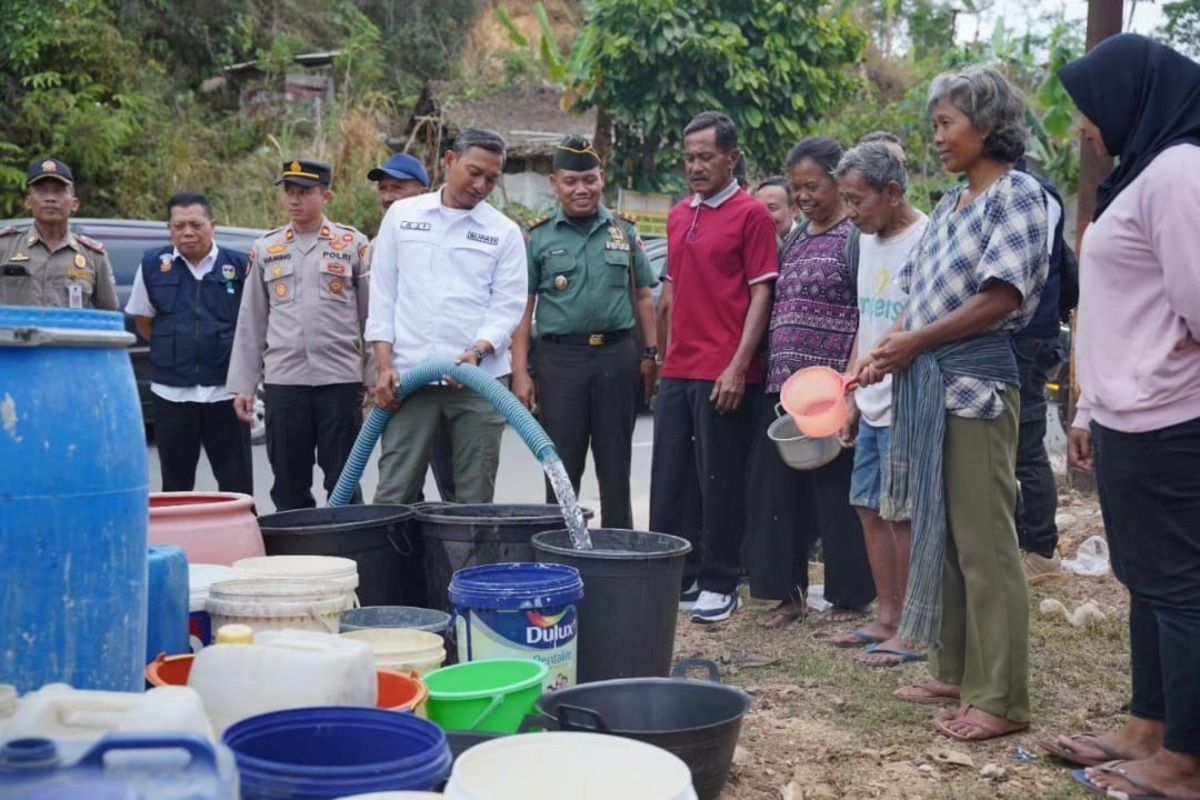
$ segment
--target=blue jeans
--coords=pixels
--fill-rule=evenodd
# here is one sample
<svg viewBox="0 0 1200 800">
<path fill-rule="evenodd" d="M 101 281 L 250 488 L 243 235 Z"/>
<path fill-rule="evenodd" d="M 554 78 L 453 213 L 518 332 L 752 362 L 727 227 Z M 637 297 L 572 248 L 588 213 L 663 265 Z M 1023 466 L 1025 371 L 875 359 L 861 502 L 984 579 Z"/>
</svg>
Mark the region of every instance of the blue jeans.
<svg viewBox="0 0 1200 800">
<path fill-rule="evenodd" d="M 851 506 L 864 508 L 879 511 L 884 476 L 888 467 L 890 452 L 890 426 L 875 427 L 865 422 L 860 422 L 855 449 L 854 465 L 851 478 L 849 502 Z"/>
</svg>

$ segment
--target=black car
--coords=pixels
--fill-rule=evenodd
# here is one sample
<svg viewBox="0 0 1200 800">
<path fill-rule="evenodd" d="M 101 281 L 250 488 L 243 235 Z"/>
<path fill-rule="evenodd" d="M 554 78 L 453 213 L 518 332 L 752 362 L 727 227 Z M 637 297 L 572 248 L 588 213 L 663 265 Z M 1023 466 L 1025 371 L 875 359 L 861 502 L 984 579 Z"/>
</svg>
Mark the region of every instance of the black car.
<svg viewBox="0 0 1200 800">
<path fill-rule="evenodd" d="M 129 298 L 134 278 L 144 252 L 149 249 L 171 245 L 171 240 L 165 222 L 146 220 L 127 220 L 88 218 L 71 218 L 70 229 L 73 233 L 86 235 L 104 244 L 112 266 L 120 305 L 123 309 Z M 137 342 L 129 348 L 138 387 L 145 422 L 148 428 L 153 426 L 153 405 L 150 392 L 151 374 L 148 342 L 138 337 Z M 249 251 L 254 241 L 267 231 L 248 228 L 218 227 L 215 236 L 216 243 L 221 247 L 244 252 Z M 265 434 L 261 398 L 256 405 L 256 421 L 251 427 L 252 440 L 260 441 Z M 0 220 L 0 228 L 11 226 L 23 228 L 31 226 L 34 222 L 31 218 Z M 126 315 L 126 328 L 137 336 L 132 317 Z"/>
</svg>

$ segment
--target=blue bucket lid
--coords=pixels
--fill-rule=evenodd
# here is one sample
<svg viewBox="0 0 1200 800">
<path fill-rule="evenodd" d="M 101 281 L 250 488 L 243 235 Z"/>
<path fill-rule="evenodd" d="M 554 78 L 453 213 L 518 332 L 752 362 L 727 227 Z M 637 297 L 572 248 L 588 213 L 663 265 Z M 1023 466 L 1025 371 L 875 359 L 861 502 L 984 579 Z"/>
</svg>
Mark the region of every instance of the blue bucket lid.
<svg viewBox="0 0 1200 800">
<path fill-rule="evenodd" d="M 504 563 L 465 568 L 454 573 L 449 588 L 450 602 L 457 607 L 496 610 L 514 610 L 557 607 L 580 600 L 584 595 L 584 583 L 577 568 L 564 565 L 533 563 Z"/>
</svg>

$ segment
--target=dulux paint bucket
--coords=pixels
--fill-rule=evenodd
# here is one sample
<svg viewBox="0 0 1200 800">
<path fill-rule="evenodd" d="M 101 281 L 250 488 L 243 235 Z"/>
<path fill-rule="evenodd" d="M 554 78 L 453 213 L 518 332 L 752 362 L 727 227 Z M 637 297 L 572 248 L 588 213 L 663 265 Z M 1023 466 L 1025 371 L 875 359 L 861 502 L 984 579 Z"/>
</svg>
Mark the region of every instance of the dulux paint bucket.
<svg viewBox="0 0 1200 800">
<path fill-rule="evenodd" d="M 455 624 L 460 662 L 494 659 L 518 659 L 535 660 L 548 666 L 544 689 L 551 691 L 576 685 L 578 620 L 577 604 L 583 596 L 584 586 L 578 570 L 570 566 L 530 563 L 510 563 L 478 566 L 459 570 L 453 576 L 449 589 L 450 602 L 455 608 Z"/>
</svg>

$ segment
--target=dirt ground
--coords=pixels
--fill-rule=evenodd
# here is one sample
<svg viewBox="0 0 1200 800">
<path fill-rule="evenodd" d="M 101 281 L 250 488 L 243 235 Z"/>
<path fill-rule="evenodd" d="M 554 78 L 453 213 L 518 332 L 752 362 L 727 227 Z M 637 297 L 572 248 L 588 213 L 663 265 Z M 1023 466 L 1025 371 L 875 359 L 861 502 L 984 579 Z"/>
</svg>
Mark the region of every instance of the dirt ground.
<svg viewBox="0 0 1200 800">
<path fill-rule="evenodd" d="M 933 708 L 900 703 L 891 696 L 897 687 L 929 677 L 923 663 L 890 669 L 867 668 L 853 661 L 853 652 L 833 648 L 827 637 L 843 628 L 810 618 L 781 630 L 765 630 L 756 622 L 772 604 L 753 600 L 727 623 L 700 627 L 680 615 L 675 658 L 704 657 L 719 662 L 726 681 L 750 692 L 754 704 L 744 723 L 731 778 L 722 797 L 731 800 L 811 800 L 830 798 L 1080 798 L 1088 795 L 1072 781 L 1069 768 L 1045 757 L 1035 741 L 1058 733 L 1106 730 L 1121 723 L 1128 704 L 1127 594 L 1111 574 L 1099 579 L 1072 575 L 1031 589 L 1031 676 L 1034 722 L 1029 732 L 969 746 L 932 733 Z M 1095 497 L 1065 492 L 1059 501 L 1060 554 L 1073 557 L 1081 541 L 1103 530 Z M 1043 598 L 1057 598 L 1070 610 L 1091 599 L 1107 618 L 1086 628 L 1073 628 L 1060 616 L 1044 616 L 1038 609 Z M 821 581 L 821 565 L 813 564 L 814 582 Z"/>
</svg>

